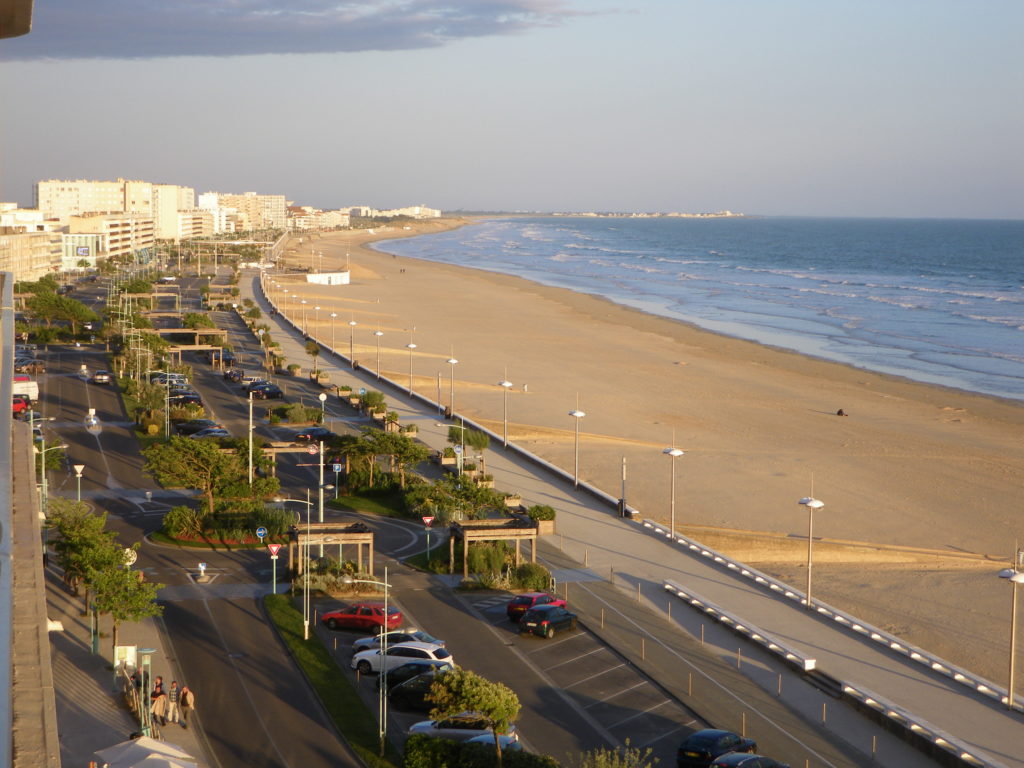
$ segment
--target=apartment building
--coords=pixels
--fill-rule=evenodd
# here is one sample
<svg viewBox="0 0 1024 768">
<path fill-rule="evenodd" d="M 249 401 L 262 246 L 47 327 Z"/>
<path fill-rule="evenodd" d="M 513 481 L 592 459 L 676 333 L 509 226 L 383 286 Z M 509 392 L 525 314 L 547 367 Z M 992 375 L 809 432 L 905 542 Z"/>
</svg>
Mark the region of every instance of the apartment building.
<svg viewBox="0 0 1024 768">
<path fill-rule="evenodd" d="M 215 233 L 214 224 L 215 219 L 213 211 L 200 208 L 193 208 L 177 211 L 176 240 L 188 239 L 211 236 Z"/>
<path fill-rule="evenodd" d="M 152 256 L 156 238 L 153 217 L 125 213 L 109 213 L 105 214 L 91 214 L 69 217 L 68 234 L 92 234 L 100 236 L 101 254 L 109 258 L 122 261 L 127 260 L 148 261 Z"/>
<path fill-rule="evenodd" d="M 237 215 L 243 229 L 284 229 L 287 225 L 287 217 L 286 213 L 287 203 L 284 195 L 261 195 L 254 192 L 247 192 L 241 195 L 231 194 L 218 194 L 218 205 L 222 207 L 233 208 L 237 211 Z"/>
<path fill-rule="evenodd" d="M 61 234 L 56 232 L 28 232 L 9 227 L 2 227 L 0 231 L 0 272 L 12 272 L 16 281 L 35 281 L 46 275 L 59 271 L 61 263 Z"/>
</svg>

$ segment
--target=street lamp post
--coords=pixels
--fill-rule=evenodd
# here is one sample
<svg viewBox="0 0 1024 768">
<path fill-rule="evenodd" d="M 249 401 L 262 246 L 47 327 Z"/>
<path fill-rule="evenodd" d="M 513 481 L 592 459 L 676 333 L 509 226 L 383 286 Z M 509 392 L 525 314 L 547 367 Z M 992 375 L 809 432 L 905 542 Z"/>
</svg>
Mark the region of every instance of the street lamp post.
<svg viewBox="0 0 1024 768">
<path fill-rule="evenodd" d="M 417 347 L 416 343 L 410 342 L 405 347 L 409 350 L 409 378 L 408 393 L 411 397 L 413 393 L 413 357 L 414 351 Z"/>
<path fill-rule="evenodd" d="M 498 386 L 502 387 L 503 391 L 503 444 L 506 448 L 508 444 L 508 425 L 507 402 L 507 396 L 509 388 L 513 386 L 511 382 L 504 378 L 502 381 L 498 382 Z"/>
<path fill-rule="evenodd" d="M 307 488 L 307 500 L 275 497 L 274 502 L 282 504 L 290 502 L 306 505 L 307 515 L 307 530 L 305 544 L 299 546 L 299 559 L 303 574 L 303 599 L 302 603 L 303 609 L 304 639 L 309 640 L 310 609 L 309 598 L 309 573 L 308 552 L 310 533 L 310 522 L 312 503 L 309 499 L 309 491 Z M 301 523 L 301 518 L 296 511 L 296 522 Z M 305 556 L 302 554 L 305 547 Z"/>
<path fill-rule="evenodd" d="M 1006 704 L 1008 709 L 1013 710 L 1015 701 L 1016 653 L 1017 606 L 1018 602 L 1017 587 L 1024 582 L 1024 571 L 1019 570 L 1024 558 L 1024 550 L 1018 548 L 1015 552 L 1014 564 L 1012 568 L 999 571 L 999 577 L 1009 580 L 1012 586 L 1011 618 L 1009 668 Z"/>
<path fill-rule="evenodd" d="M 304 336 L 308 335 L 307 328 L 307 319 L 306 310 L 307 300 L 303 299 L 299 301 L 302 307 L 302 332 Z"/>
<path fill-rule="evenodd" d="M 354 354 L 354 330 L 358 323 L 353 318 L 348 323 L 350 327 L 350 367 L 354 369 L 355 365 Z"/>
<path fill-rule="evenodd" d="M 573 417 L 575 423 L 574 460 L 574 488 L 578 488 L 579 480 L 579 424 L 581 419 L 586 416 L 585 412 L 579 410 L 577 397 L 577 408 L 567 414 Z"/>
<path fill-rule="evenodd" d="M 253 447 L 253 393 L 251 390 L 248 394 L 248 483 L 251 487 L 253 482 L 254 476 Z"/>
<path fill-rule="evenodd" d="M 459 361 L 452 356 L 446 361 L 450 366 L 451 373 L 450 382 L 450 402 L 449 409 L 452 416 L 455 412 L 454 389 L 454 374 L 455 366 Z"/>
<path fill-rule="evenodd" d="M 674 539 L 676 529 L 675 520 L 675 508 L 676 494 L 675 485 L 676 481 L 675 460 L 679 457 L 685 455 L 685 452 L 673 446 L 664 449 L 663 454 L 667 455 L 671 458 L 670 465 L 671 472 L 670 493 L 670 529 L 671 535 Z"/>
<path fill-rule="evenodd" d="M 823 502 L 812 497 L 805 497 L 799 500 L 799 504 L 807 506 L 808 512 L 808 534 L 806 594 L 806 609 L 812 610 L 812 571 L 813 563 L 812 558 L 813 536 L 813 512 L 823 509 L 825 505 Z"/>
<path fill-rule="evenodd" d="M 387 644 L 389 590 L 391 586 L 388 581 L 388 567 L 384 566 L 384 580 L 380 581 L 347 577 L 343 578 L 343 583 L 364 583 L 384 587 L 383 621 L 380 653 L 381 651 L 380 683 L 378 695 L 379 735 L 379 755 L 384 756 L 387 731 L 387 656 Z"/>
<path fill-rule="evenodd" d="M 316 335 L 319 328 L 319 315 L 320 307 L 321 306 L 317 305 L 313 307 L 315 312 L 314 321 L 314 325 L 313 338 L 316 339 L 317 337 Z"/>
<path fill-rule="evenodd" d="M 385 334 L 379 329 L 374 332 L 374 336 L 376 337 L 376 376 L 378 380 L 381 378 L 380 359 L 380 338 Z"/>
<path fill-rule="evenodd" d="M 335 323 L 337 316 L 337 312 L 331 312 L 329 316 L 331 317 L 331 348 L 333 353 L 335 351 L 336 343 L 336 323 Z"/>
<path fill-rule="evenodd" d="M 81 464 L 77 464 L 72 466 L 76 474 L 77 484 L 77 501 L 81 503 L 81 482 L 85 465 Z"/>
</svg>

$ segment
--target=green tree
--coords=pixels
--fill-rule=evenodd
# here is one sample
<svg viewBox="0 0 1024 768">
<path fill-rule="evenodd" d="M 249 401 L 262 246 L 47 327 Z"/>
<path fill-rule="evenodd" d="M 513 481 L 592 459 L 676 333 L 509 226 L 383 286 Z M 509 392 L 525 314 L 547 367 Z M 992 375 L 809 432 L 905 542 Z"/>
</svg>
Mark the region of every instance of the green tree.
<svg viewBox="0 0 1024 768">
<path fill-rule="evenodd" d="M 183 327 L 192 329 L 215 328 L 216 324 L 206 313 L 196 312 L 191 312 L 185 314 L 182 320 Z"/>
<path fill-rule="evenodd" d="M 48 526 L 55 530 L 59 536 L 52 545 L 58 565 L 64 570 L 64 580 L 76 596 L 82 583 L 86 586 L 84 601 L 86 612 L 89 608 L 90 590 L 94 574 L 124 564 L 124 551 L 116 542 L 116 533 L 106 530 L 106 513 L 94 514 L 85 503 L 52 497 L 49 504 Z"/>
<path fill-rule="evenodd" d="M 518 716 L 521 706 L 516 694 L 504 684 L 490 681 L 471 671 L 460 667 L 455 667 L 435 677 L 426 700 L 433 705 L 429 715 L 433 719 L 442 719 L 466 711 L 478 713 L 494 735 L 497 766 L 502 766 L 502 750 L 498 735 L 505 732 Z"/>
<path fill-rule="evenodd" d="M 305 343 L 305 352 L 313 359 L 313 372 L 315 376 L 318 372 L 318 358 L 320 354 L 320 346 L 316 341 L 310 340 Z"/>
<path fill-rule="evenodd" d="M 146 470 L 163 486 L 192 488 L 200 491 L 206 499 L 207 512 L 210 516 L 214 513 L 215 498 L 219 489 L 245 476 L 246 472 L 238 455 L 233 453 L 223 453 L 215 442 L 204 440 L 195 440 L 174 435 L 169 442 L 152 445 L 142 451 L 146 464 Z"/>
<path fill-rule="evenodd" d="M 73 333 L 77 333 L 79 327 L 82 323 L 94 321 L 99 319 L 98 315 L 81 302 L 70 297 L 48 292 L 42 292 L 28 299 L 25 304 L 28 314 L 44 321 L 47 327 L 51 327 L 54 322 L 63 322 L 69 324 Z"/>
<path fill-rule="evenodd" d="M 400 478 L 400 487 L 404 490 L 406 486 L 406 471 L 415 465 L 428 459 L 430 454 L 430 449 L 407 436 L 399 433 L 386 433 L 372 428 L 364 429 L 363 439 L 369 445 L 368 450 L 375 456 L 387 456 L 389 460 L 389 470 L 393 473 L 397 471 Z"/>
<path fill-rule="evenodd" d="M 112 640 L 112 651 L 117 645 L 120 624 L 125 621 L 138 621 L 146 617 L 162 615 L 163 608 L 155 602 L 157 593 L 164 585 L 145 582 L 141 571 L 134 571 L 124 566 L 93 571 L 90 575 L 91 584 L 95 593 L 94 606 L 101 615 L 110 615 L 113 623 Z"/>
</svg>

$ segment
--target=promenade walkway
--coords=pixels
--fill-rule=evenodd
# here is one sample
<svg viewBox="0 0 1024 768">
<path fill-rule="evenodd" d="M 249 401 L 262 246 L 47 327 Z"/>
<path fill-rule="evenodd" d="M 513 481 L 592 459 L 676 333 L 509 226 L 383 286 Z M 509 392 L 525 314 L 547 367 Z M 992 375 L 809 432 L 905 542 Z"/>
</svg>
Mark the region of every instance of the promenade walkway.
<svg viewBox="0 0 1024 768">
<path fill-rule="evenodd" d="M 577 595 L 589 593 L 597 600 L 592 581 L 610 580 L 624 593 L 661 612 L 673 625 L 734 662 L 751 679 L 801 713 L 808 722 L 820 724 L 882 765 L 911 765 L 911 758 L 894 756 L 900 746 L 883 730 L 744 641 L 667 594 L 663 586 L 665 579 L 683 585 L 813 659 L 817 667 L 837 679 L 858 684 L 952 736 L 990 765 L 1024 768 L 1024 718 L 944 676 L 841 629 L 796 604 L 752 584 L 748 579 L 687 551 L 631 521 L 618 518 L 611 507 L 583 489 L 578 490 L 536 464 L 499 448 L 488 452 L 487 466 L 499 489 L 520 492 L 526 505 L 549 504 L 558 510 L 557 533 L 540 546 L 540 557 L 554 567 L 562 589 L 568 581 Z M 382 390 L 403 424 L 418 424 L 420 439 L 433 449 L 445 447 L 449 423 L 439 423 L 436 406 L 405 398 L 402 383 L 392 388 L 366 371 L 351 371 L 343 358 L 325 354 L 319 364 L 331 371 L 331 383 Z M 271 319 L 282 326 L 273 335 L 288 360 L 306 361 L 302 338 L 280 316 Z M 272 309 L 258 289 L 258 277 L 249 273 L 241 280 L 241 297 L 254 299 L 265 313 Z M 734 701 L 733 717 L 750 726 L 756 708 L 743 701 Z M 635 626 L 636 640 L 648 636 L 647 643 L 664 644 L 643 626 Z M 586 565 L 582 568 L 558 568 L 560 554 Z M 718 690 L 714 695 L 728 702 L 731 692 Z M 680 662 L 680 677 L 690 671 Z M 330 404 L 339 413 L 342 405 Z M 764 727 L 775 727 L 765 718 Z"/>
</svg>

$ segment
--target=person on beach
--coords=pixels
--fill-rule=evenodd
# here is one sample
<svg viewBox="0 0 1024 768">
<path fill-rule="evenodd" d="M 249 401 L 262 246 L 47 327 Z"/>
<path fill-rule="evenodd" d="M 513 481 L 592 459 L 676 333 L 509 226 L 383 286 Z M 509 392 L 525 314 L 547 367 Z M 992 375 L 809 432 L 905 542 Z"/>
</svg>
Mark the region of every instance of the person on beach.
<svg viewBox="0 0 1024 768">
<path fill-rule="evenodd" d="M 179 714 L 180 692 L 177 681 L 172 681 L 170 688 L 167 694 L 167 701 L 166 714 L 164 724 L 168 722 L 175 723 L 179 723 Z"/>
<path fill-rule="evenodd" d="M 183 685 L 181 689 L 180 696 L 181 727 L 187 730 L 189 713 L 195 710 L 195 700 L 194 693 L 188 685 Z"/>
</svg>

